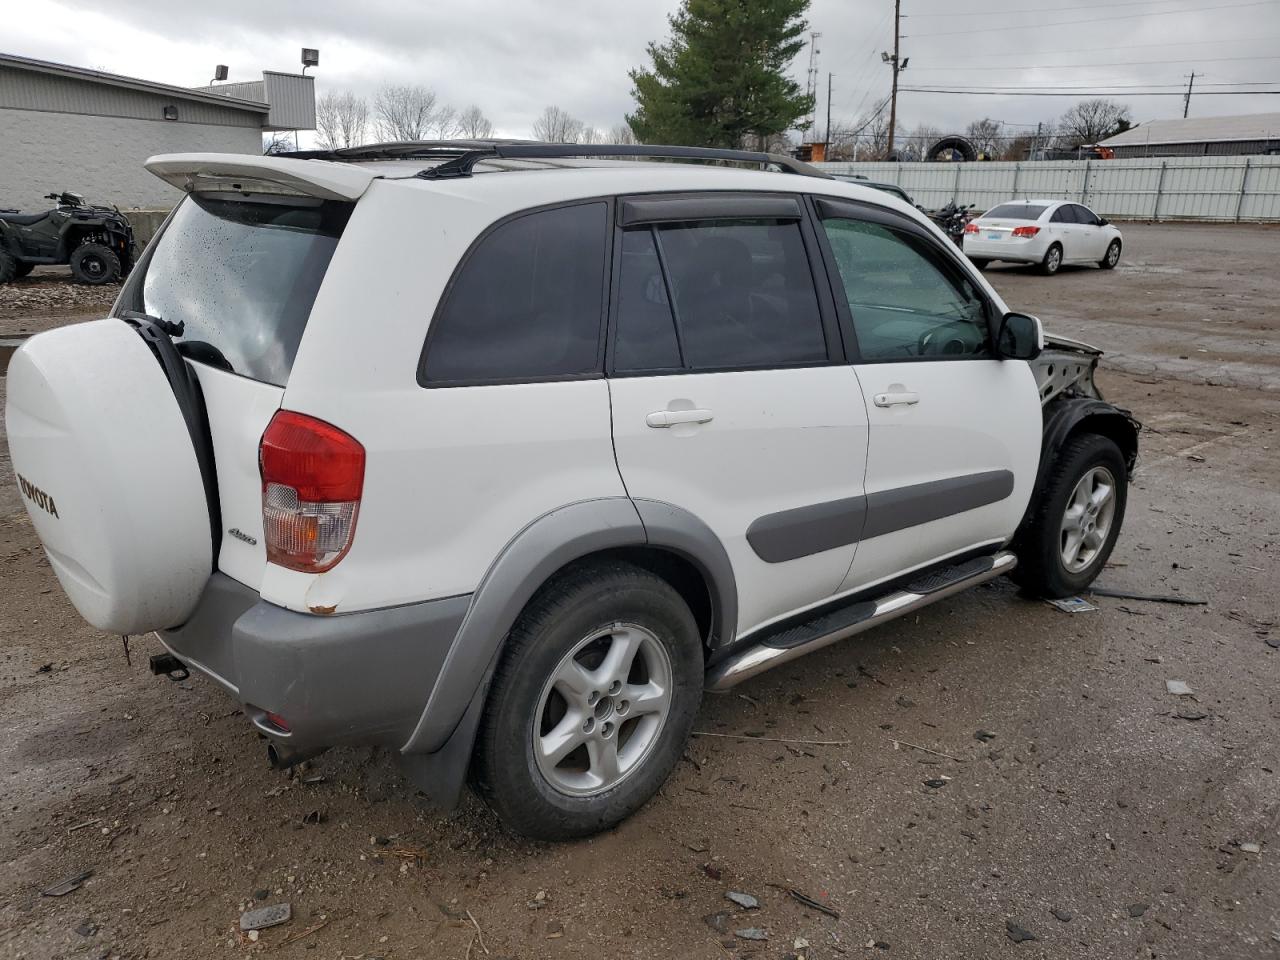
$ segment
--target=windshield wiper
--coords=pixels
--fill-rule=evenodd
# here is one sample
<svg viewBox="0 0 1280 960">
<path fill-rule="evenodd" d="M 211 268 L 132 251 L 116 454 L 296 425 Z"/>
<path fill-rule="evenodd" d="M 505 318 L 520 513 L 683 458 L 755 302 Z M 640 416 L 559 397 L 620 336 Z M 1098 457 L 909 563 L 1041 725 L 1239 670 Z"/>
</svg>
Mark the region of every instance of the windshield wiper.
<svg viewBox="0 0 1280 960">
<path fill-rule="evenodd" d="M 185 328 L 185 321 L 172 322 L 138 311 L 120 311 L 119 318 L 146 321 L 153 324 L 171 338 L 179 338 L 183 336 Z"/>
</svg>

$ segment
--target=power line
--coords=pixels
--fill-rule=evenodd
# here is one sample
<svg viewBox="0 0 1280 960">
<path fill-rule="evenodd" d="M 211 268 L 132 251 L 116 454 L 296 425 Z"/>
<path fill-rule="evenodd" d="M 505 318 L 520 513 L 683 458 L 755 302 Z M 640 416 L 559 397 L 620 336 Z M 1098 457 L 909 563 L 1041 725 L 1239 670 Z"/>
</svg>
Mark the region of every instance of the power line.
<svg viewBox="0 0 1280 960">
<path fill-rule="evenodd" d="M 1105 17 L 1058 21 L 1050 21 L 1035 23 L 977 28 L 968 30 L 956 30 L 933 33 L 905 35 L 913 39 L 942 36 L 951 37 L 959 35 L 1037 29 L 1067 25 L 1102 23 L 1130 19 L 1143 19 L 1160 16 L 1209 11 L 1217 11 L 1235 8 L 1272 5 L 1275 0 L 1248 0 L 1248 1 L 1209 7 L 1188 8 L 1174 11 L 1164 11 L 1129 14 L 1113 17 Z"/>
<path fill-rule="evenodd" d="M 1240 61 L 1280 60 L 1280 55 L 1260 55 L 1256 56 L 1133 61 L 1121 62 L 1078 64 L 1047 64 L 1041 63 L 1003 66 L 997 67 L 975 67 L 953 66 L 930 68 L 919 68 L 920 71 L 942 71 L 951 72 L 964 71 L 1005 71 L 1047 68 L 1058 69 L 1090 69 L 1104 67 L 1180 64 L 1191 64 Z"/>
<path fill-rule="evenodd" d="M 955 89 L 913 87 L 902 87 L 901 92 L 956 95 L 1044 97 L 1117 96 L 1137 97 L 1158 96 L 1168 96 L 1181 97 L 1185 96 L 1185 91 L 1119 91 L 1111 89 L 1101 90 L 1084 90 L 1053 92 L 1048 91 Z M 1280 94 L 1280 88 L 1264 90 L 1223 90 L 1203 91 L 1200 96 L 1247 96 Z"/>
<path fill-rule="evenodd" d="M 967 17 L 987 15 L 1040 14 L 1041 11 L 1023 7 L 996 10 L 927 12 L 911 14 L 911 18 L 924 17 Z M 1187 2 L 1187 0 L 1125 0 L 1125 2 L 1089 4 L 1056 8 L 1055 13 L 1068 13 L 1079 10 L 1124 7 L 1140 5 L 1147 6 L 1166 3 Z M 1151 11 L 1149 15 L 1157 15 L 1167 12 L 1172 13 L 1183 12 L 1179 10 L 1170 11 Z"/>
<path fill-rule="evenodd" d="M 1104 86 L 1108 89 L 1119 91 L 1133 90 L 1138 91 L 1165 88 L 1183 89 L 1185 85 L 1181 83 L 1158 83 L 1135 84 L 1112 83 L 1105 81 L 1096 81 L 1089 84 L 997 84 L 969 85 L 966 89 L 997 93 L 1007 91 L 1032 91 L 1036 90 L 1055 91 L 1088 91 Z M 1218 87 L 1275 86 L 1279 81 L 1251 81 L 1249 82 L 1222 82 L 1202 84 L 1202 86 Z M 1204 75 L 1197 73 L 1197 79 Z"/>
</svg>

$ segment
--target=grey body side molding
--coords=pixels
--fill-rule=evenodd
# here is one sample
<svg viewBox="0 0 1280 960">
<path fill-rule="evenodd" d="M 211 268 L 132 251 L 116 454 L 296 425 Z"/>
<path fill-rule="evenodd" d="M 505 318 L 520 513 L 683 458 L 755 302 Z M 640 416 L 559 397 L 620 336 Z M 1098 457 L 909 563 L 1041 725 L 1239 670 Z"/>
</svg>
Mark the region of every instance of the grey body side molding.
<svg viewBox="0 0 1280 960">
<path fill-rule="evenodd" d="M 417 725 L 400 751 L 405 754 L 433 753 L 446 747 L 469 750 L 475 724 L 465 736 L 453 737 L 468 710 L 476 711 L 475 699 L 513 623 L 539 587 L 560 568 L 581 557 L 606 549 L 651 545 L 675 551 L 697 565 L 714 585 L 715 635 L 732 637 L 736 624 L 736 586 L 726 552 L 707 526 L 682 509 L 661 503 L 617 497 L 583 501 L 559 508 L 530 523 L 507 544 L 478 586 Z"/>
</svg>

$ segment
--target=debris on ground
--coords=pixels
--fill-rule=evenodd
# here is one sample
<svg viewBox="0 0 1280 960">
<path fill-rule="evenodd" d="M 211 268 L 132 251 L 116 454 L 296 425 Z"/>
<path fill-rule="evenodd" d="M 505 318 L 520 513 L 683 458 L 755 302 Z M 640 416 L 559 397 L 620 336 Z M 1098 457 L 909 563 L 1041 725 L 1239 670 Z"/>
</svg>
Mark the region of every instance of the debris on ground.
<svg viewBox="0 0 1280 960">
<path fill-rule="evenodd" d="M 1190 696 L 1194 693 L 1185 681 L 1176 679 L 1168 679 L 1166 682 L 1166 690 L 1170 695 L 1181 696 Z"/>
<path fill-rule="evenodd" d="M 766 931 L 760 928 L 752 928 L 735 929 L 734 935 L 742 939 L 756 941 L 764 941 L 768 939 Z"/>
<path fill-rule="evenodd" d="M 1058 920 L 1065 923 L 1069 922 L 1073 919 L 1073 915 L 1069 912 L 1060 908 L 1053 908 L 1050 912 Z"/>
<path fill-rule="evenodd" d="M 93 875 L 93 870 L 89 869 L 71 876 L 41 891 L 41 896 L 54 897 L 59 897 L 67 895 L 82 886 L 85 881 Z"/>
<path fill-rule="evenodd" d="M 728 891 L 725 895 L 726 898 L 744 909 L 750 910 L 759 908 L 759 902 L 757 898 L 747 893 L 738 891 Z"/>
<path fill-rule="evenodd" d="M 1149 908 L 1149 904 L 1143 903 L 1136 903 L 1131 905 L 1127 908 L 1130 918 L 1141 918 Z"/>
<path fill-rule="evenodd" d="M 1096 611 L 1098 608 L 1094 605 L 1077 596 L 1068 598 L 1056 599 L 1046 601 L 1050 605 L 1065 613 L 1074 614 L 1078 613 Z"/>
<path fill-rule="evenodd" d="M 1111 589 L 1103 587 L 1091 586 L 1088 591 L 1093 595 L 1110 598 L 1123 599 L 1191 606 L 1200 606 L 1209 604 L 1207 600 L 1188 598 L 1175 595 L 1149 595 Z"/>
<path fill-rule="evenodd" d="M 996 738 L 997 734 L 979 728 L 974 735 L 974 739 L 984 743 L 986 743 Z"/>
<path fill-rule="evenodd" d="M 928 787 L 935 789 L 943 787 L 949 782 L 950 778 L 948 777 L 943 777 L 939 778 L 929 779 L 923 781 L 923 784 Z"/>
<path fill-rule="evenodd" d="M 721 911 L 703 916 L 703 922 L 719 933 L 726 933 L 728 929 L 729 913 Z"/>
<path fill-rule="evenodd" d="M 1184 706 L 1178 708 L 1174 714 L 1176 718 L 1189 721 L 1197 721 L 1202 720 L 1208 717 L 1207 711 L 1192 707 Z"/>
<path fill-rule="evenodd" d="M 240 915 L 239 925 L 242 932 L 252 932 L 276 926 L 288 922 L 292 916 L 291 905 L 288 901 L 278 904 L 246 911 Z"/>
<path fill-rule="evenodd" d="M 840 913 L 833 908 L 824 904 L 812 897 L 795 888 L 788 888 L 787 893 L 794 900 L 804 906 L 822 913 L 835 919 L 840 919 Z"/>
<path fill-rule="evenodd" d="M 1006 921 L 1006 929 L 1009 939 L 1015 943 L 1019 943 L 1027 941 L 1036 941 L 1038 938 L 1033 933 L 1011 920 Z"/>
<path fill-rule="evenodd" d="M 1256 842 L 1243 842 L 1239 844 L 1239 848 L 1243 853 L 1257 854 L 1261 853 L 1261 845 Z"/>
</svg>

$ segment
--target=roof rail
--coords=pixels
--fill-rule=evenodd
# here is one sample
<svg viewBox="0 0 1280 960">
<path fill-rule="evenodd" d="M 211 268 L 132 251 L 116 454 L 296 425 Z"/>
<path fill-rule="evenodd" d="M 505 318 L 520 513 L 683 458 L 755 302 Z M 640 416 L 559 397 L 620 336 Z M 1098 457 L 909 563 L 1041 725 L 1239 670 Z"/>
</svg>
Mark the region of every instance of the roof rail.
<svg viewBox="0 0 1280 960">
<path fill-rule="evenodd" d="M 421 171 L 418 176 L 427 179 L 444 179 L 470 176 L 477 162 L 495 159 L 616 158 L 620 157 L 737 162 L 774 166 L 787 173 L 826 179 L 831 178 L 813 166 L 785 155 L 741 150 L 665 145 L 621 144 L 581 144 L 512 140 L 453 140 L 396 142 L 328 150 L 302 151 L 278 155 L 287 158 L 342 161 L 424 159 L 441 159 L 441 164 Z"/>
</svg>

